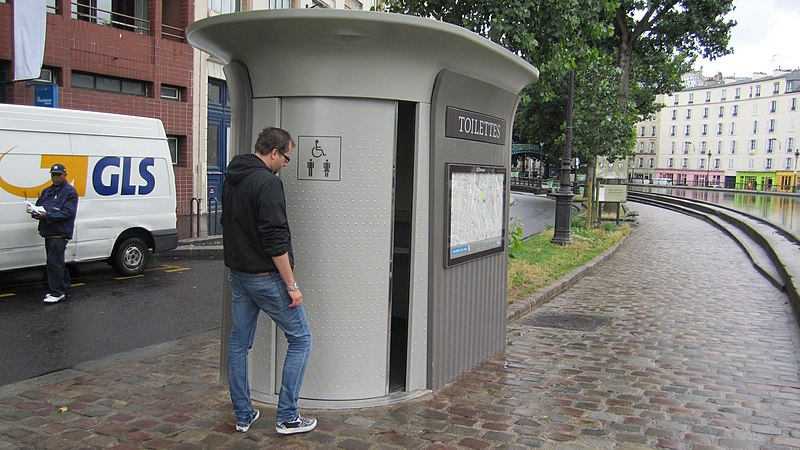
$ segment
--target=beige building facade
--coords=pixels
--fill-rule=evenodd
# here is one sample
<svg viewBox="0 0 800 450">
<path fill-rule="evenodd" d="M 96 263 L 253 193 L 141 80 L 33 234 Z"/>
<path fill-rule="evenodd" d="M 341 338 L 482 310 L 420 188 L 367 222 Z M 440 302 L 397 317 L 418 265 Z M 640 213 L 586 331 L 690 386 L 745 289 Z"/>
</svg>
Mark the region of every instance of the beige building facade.
<svg viewBox="0 0 800 450">
<path fill-rule="evenodd" d="M 637 123 L 637 143 L 631 165 L 631 178 L 640 182 L 653 182 L 657 179 L 668 180 L 675 185 L 704 186 L 781 191 L 786 191 L 797 185 L 795 171 L 800 145 L 798 141 L 800 82 L 800 71 L 778 71 L 771 75 L 758 74 L 746 79 L 725 79 L 717 77 L 697 86 L 657 98 L 665 106 L 654 118 Z"/>
</svg>

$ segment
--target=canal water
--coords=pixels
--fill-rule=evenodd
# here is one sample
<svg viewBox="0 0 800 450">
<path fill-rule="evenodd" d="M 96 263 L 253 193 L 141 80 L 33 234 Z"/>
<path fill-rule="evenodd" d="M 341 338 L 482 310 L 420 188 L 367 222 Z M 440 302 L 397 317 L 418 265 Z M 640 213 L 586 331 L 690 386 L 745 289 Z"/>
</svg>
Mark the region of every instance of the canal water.
<svg viewBox="0 0 800 450">
<path fill-rule="evenodd" d="M 689 189 L 681 187 L 675 187 L 635 186 L 629 185 L 629 189 L 671 195 L 721 205 L 762 219 L 779 226 L 800 239 L 800 194 L 777 194 L 765 192 L 756 192 L 715 189 Z"/>
</svg>

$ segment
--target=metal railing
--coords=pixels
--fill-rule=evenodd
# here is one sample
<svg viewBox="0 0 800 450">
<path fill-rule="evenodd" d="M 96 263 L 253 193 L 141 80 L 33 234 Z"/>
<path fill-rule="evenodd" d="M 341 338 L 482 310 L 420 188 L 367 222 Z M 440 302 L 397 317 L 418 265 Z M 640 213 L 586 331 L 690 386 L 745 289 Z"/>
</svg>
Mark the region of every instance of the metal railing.
<svg viewBox="0 0 800 450">
<path fill-rule="evenodd" d="M 215 235 L 219 235 L 218 229 L 219 217 L 218 218 L 219 210 L 219 202 L 215 197 L 211 197 L 208 202 L 208 218 L 207 228 L 209 236 Z"/>
<path fill-rule="evenodd" d="M 114 11 L 110 11 L 92 6 L 74 1 L 71 2 L 72 10 L 72 18 L 115 28 L 125 29 L 139 34 L 150 35 L 150 24 L 148 20 L 137 17 L 119 13 Z M 133 24 L 121 20 L 129 19 Z M 109 18 L 102 17 L 105 15 Z"/>
<path fill-rule="evenodd" d="M 162 36 L 164 37 L 182 41 L 185 39 L 185 30 L 182 28 L 176 27 L 162 23 Z"/>
<path fill-rule="evenodd" d="M 201 210 L 200 206 L 201 204 L 201 200 L 197 198 L 193 198 L 190 200 L 189 213 L 189 237 L 200 237 L 200 224 Z M 196 235 L 194 234 L 196 229 Z M 196 228 L 195 225 L 195 220 L 196 222 Z"/>
</svg>

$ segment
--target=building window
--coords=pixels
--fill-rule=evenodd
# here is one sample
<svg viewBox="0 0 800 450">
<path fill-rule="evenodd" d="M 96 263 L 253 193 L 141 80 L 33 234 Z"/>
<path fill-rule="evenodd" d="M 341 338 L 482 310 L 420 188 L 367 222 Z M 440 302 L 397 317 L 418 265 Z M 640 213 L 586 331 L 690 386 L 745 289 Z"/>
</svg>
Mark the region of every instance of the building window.
<svg viewBox="0 0 800 450">
<path fill-rule="evenodd" d="M 180 138 L 176 136 L 167 136 L 167 140 L 172 161 L 172 165 L 178 165 L 180 162 L 179 156 L 180 142 Z"/>
<path fill-rule="evenodd" d="M 272 9 L 287 9 L 291 7 L 291 1 L 289 0 L 269 0 L 269 8 Z"/>
<path fill-rule="evenodd" d="M 733 122 L 731 122 L 730 127 L 730 135 L 734 135 L 735 131 L 735 123 Z"/>
<path fill-rule="evenodd" d="M 796 97 L 791 99 L 791 103 L 790 110 L 795 112 L 797 104 L 797 99 Z"/>
<path fill-rule="evenodd" d="M 772 158 L 766 158 L 765 161 L 765 169 L 768 170 L 772 169 Z"/>
<path fill-rule="evenodd" d="M 673 125 L 671 126 L 670 127 L 670 136 L 675 136 L 675 126 Z"/>
<path fill-rule="evenodd" d="M 705 167 L 705 158 L 699 158 L 698 161 L 698 168 L 700 169 L 704 169 Z"/>
<path fill-rule="evenodd" d="M 676 120 L 677 114 L 677 110 L 673 109 L 671 113 L 671 118 L 672 120 Z"/>
<path fill-rule="evenodd" d="M 792 158 L 786 158 L 785 170 L 791 170 L 792 168 Z"/>
<path fill-rule="evenodd" d="M 708 118 L 708 112 L 709 108 L 708 107 L 704 107 L 703 112 L 703 118 Z"/>
<path fill-rule="evenodd" d="M 650 142 L 650 153 L 655 153 L 655 142 Z"/>
<path fill-rule="evenodd" d="M 718 111 L 718 117 L 722 118 L 723 116 L 724 118 L 724 106 L 719 106 Z"/>
<path fill-rule="evenodd" d="M 773 151 L 773 147 L 775 140 L 776 139 L 768 139 L 767 144 L 767 148 L 766 152 L 768 153 L 772 153 Z"/>
<path fill-rule="evenodd" d="M 741 88 L 735 88 L 735 94 L 734 98 L 736 99 L 740 99 L 741 93 Z"/>
<path fill-rule="evenodd" d="M 689 142 L 684 142 L 683 149 L 683 154 L 688 154 L 689 152 L 689 146 L 692 145 L 694 145 Z"/>
<path fill-rule="evenodd" d="M 71 81 L 72 86 L 82 88 L 140 96 L 148 96 L 148 83 L 142 81 L 125 79 L 99 75 L 77 72 L 72 72 Z"/>
<path fill-rule="evenodd" d="M 775 113 L 777 109 L 777 101 L 773 100 L 770 104 L 770 113 Z"/>
<path fill-rule="evenodd" d="M 756 140 L 750 140 L 749 149 L 749 151 L 753 153 L 755 152 L 757 147 Z"/>
<path fill-rule="evenodd" d="M 226 14 L 235 12 L 239 10 L 239 2 L 236 0 L 209 0 L 208 4 L 210 15 Z"/>
<path fill-rule="evenodd" d="M 732 154 L 732 155 L 736 153 L 736 141 L 731 141 L 730 148 L 730 154 Z"/>
<path fill-rule="evenodd" d="M 706 92 L 706 97 L 705 101 L 708 102 L 712 101 L 711 100 L 711 92 L 709 91 Z"/>
<path fill-rule="evenodd" d="M 718 123 L 717 126 L 717 135 L 722 135 L 723 133 L 723 125 L 722 123 Z"/>
<path fill-rule="evenodd" d="M 790 153 L 793 151 L 794 143 L 794 139 L 793 137 L 789 137 L 787 140 L 787 149 L 786 151 Z"/>
<path fill-rule="evenodd" d="M 643 168 L 643 158 L 639 157 L 641 158 L 638 158 L 638 163 L 637 167 L 639 168 Z"/>
<path fill-rule="evenodd" d="M 722 141 L 717 141 L 717 145 L 716 152 L 717 154 L 721 154 L 722 152 Z"/>
<path fill-rule="evenodd" d="M 758 121 L 756 120 L 757 121 L 753 121 L 753 133 L 757 133 L 758 131 Z"/>
<path fill-rule="evenodd" d="M 649 158 L 649 161 L 648 166 L 650 169 L 654 168 L 654 158 Z"/>
<path fill-rule="evenodd" d="M 686 118 L 687 120 L 691 119 L 691 114 L 692 110 L 691 109 L 687 109 L 686 114 Z"/>
<path fill-rule="evenodd" d="M 162 85 L 161 88 L 161 93 L 160 95 L 162 99 L 175 100 L 180 101 L 183 97 L 181 88 L 172 86 Z"/>
<path fill-rule="evenodd" d="M 645 133 L 645 127 L 643 126 L 641 127 L 640 128 L 640 137 L 644 137 Z"/>
<path fill-rule="evenodd" d="M 773 133 L 771 132 L 775 132 L 775 129 L 776 123 L 775 119 L 769 119 L 768 124 L 768 132 Z"/>
<path fill-rule="evenodd" d="M 708 125 L 706 124 L 702 124 L 702 128 L 701 135 L 706 136 L 708 133 Z"/>
<path fill-rule="evenodd" d="M 656 126 L 652 126 L 651 129 L 651 137 L 655 137 L 656 135 Z"/>
<path fill-rule="evenodd" d="M 735 105 L 733 106 L 732 117 L 737 117 L 738 115 L 738 105 Z"/>
<path fill-rule="evenodd" d="M 674 164 L 673 158 L 669 157 L 671 158 L 668 158 L 668 168 L 673 168 Z"/>
<path fill-rule="evenodd" d="M 689 93 L 688 104 L 693 104 L 693 102 L 694 94 L 693 93 Z"/>
<path fill-rule="evenodd" d="M 676 142 L 672 141 L 671 144 L 671 154 L 674 154 L 676 149 Z"/>
<path fill-rule="evenodd" d="M 714 169 L 720 169 L 721 164 L 721 160 L 720 158 L 716 158 L 715 160 L 714 158 Z"/>
<path fill-rule="evenodd" d="M 754 167 L 754 159 L 750 158 L 748 161 L 748 169 L 753 169 Z"/>
<path fill-rule="evenodd" d="M 758 115 L 758 103 L 753 103 L 753 115 Z"/>
<path fill-rule="evenodd" d="M 678 105 L 679 103 L 679 96 L 676 94 L 673 99 L 673 105 Z"/>
<path fill-rule="evenodd" d="M 688 168 L 688 158 L 682 158 L 682 161 L 681 168 L 685 169 Z"/>
<path fill-rule="evenodd" d="M 691 125 L 690 127 L 690 125 L 685 125 L 685 131 L 684 135 L 687 136 L 691 135 L 690 134 Z"/>
<path fill-rule="evenodd" d="M 707 151 L 707 141 L 701 141 L 701 146 L 700 144 L 701 150 L 701 154 L 705 154 Z"/>
<path fill-rule="evenodd" d="M 780 84 L 779 82 L 774 82 L 773 85 L 773 94 L 779 94 Z"/>
<path fill-rule="evenodd" d="M 722 89 L 721 94 L 721 98 L 719 98 L 723 101 L 727 100 L 726 99 L 727 94 L 727 90 L 726 89 Z"/>
<path fill-rule="evenodd" d="M 640 142 L 639 145 L 639 153 L 643 153 L 644 151 L 644 142 Z"/>
<path fill-rule="evenodd" d="M 755 88 L 755 97 L 760 97 L 761 91 L 761 87 L 760 85 L 756 85 Z"/>
<path fill-rule="evenodd" d="M 71 18 L 76 19 L 146 35 L 150 35 L 150 26 L 147 0 L 71 0 Z"/>
<path fill-rule="evenodd" d="M 728 160 L 728 169 L 734 169 L 734 159 L 732 158 Z"/>
</svg>

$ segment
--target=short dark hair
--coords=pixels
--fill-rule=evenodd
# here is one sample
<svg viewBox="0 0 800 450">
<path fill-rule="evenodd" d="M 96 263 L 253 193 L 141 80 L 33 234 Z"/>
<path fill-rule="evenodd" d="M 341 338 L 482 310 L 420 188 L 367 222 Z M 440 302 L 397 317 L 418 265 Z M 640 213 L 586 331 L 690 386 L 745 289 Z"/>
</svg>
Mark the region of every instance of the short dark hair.
<svg viewBox="0 0 800 450">
<path fill-rule="evenodd" d="M 255 144 L 255 152 L 261 155 L 268 155 L 273 149 L 277 149 L 280 153 L 285 154 L 288 150 L 290 144 L 294 147 L 295 143 L 290 134 L 286 131 L 282 129 L 274 127 L 266 127 L 260 133 Z"/>
</svg>

